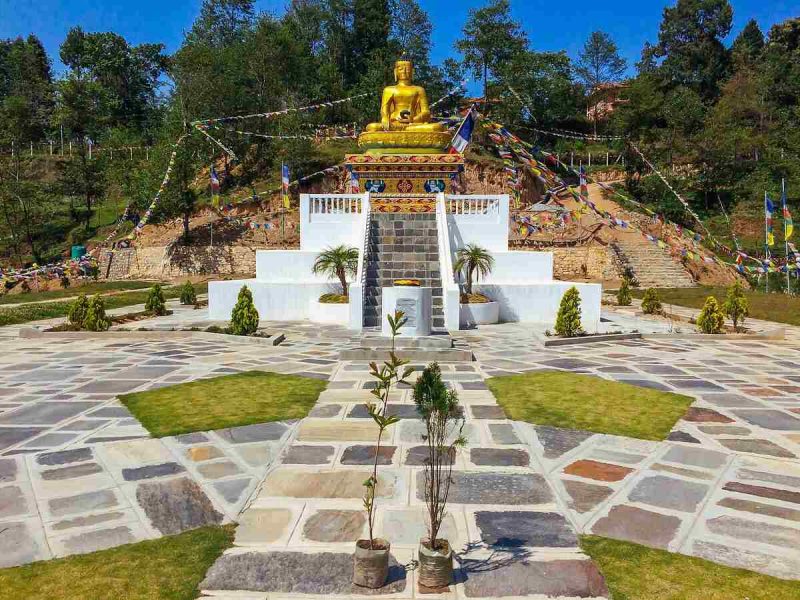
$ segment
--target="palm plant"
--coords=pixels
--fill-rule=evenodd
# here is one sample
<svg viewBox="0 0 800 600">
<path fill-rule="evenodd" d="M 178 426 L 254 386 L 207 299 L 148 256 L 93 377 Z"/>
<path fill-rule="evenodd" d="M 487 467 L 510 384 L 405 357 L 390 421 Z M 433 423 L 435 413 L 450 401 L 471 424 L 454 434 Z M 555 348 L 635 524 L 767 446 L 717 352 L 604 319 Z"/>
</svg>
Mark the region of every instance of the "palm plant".
<svg viewBox="0 0 800 600">
<path fill-rule="evenodd" d="M 456 260 L 453 266 L 454 272 L 459 273 L 466 272 L 466 280 L 465 291 L 467 295 L 472 294 L 473 274 L 477 271 L 478 277 L 484 277 L 490 273 L 494 265 L 494 259 L 489 251 L 482 247 L 475 244 L 468 244 L 458 250 L 456 254 Z"/>
<path fill-rule="evenodd" d="M 334 276 L 338 278 L 342 287 L 343 294 L 347 299 L 348 291 L 347 274 L 355 275 L 358 268 L 358 260 L 359 252 L 357 248 L 344 245 L 338 245 L 340 246 L 327 248 L 318 255 L 312 268 L 314 274 Z"/>
</svg>

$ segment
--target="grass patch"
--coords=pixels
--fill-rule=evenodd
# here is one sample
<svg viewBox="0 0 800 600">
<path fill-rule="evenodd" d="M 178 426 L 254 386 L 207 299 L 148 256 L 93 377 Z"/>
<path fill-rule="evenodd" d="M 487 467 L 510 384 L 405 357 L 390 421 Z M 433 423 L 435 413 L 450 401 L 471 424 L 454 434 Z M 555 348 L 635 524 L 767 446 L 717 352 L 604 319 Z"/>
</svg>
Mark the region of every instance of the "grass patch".
<svg viewBox="0 0 800 600">
<path fill-rule="evenodd" d="M 596 563 L 605 576 L 610 592 L 615 600 L 790 600 L 800 597 L 800 582 L 784 580 L 745 570 L 732 568 L 701 559 L 650 548 L 637 544 L 594 536 L 581 536 L 581 547 Z"/>
<path fill-rule="evenodd" d="M 149 540 L 92 553 L 39 562 L 24 566 L 0 570 L 0 595 L 5 598 L 16 598 L 30 600 L 68 600 L 129 599 L 190 600 L 197 597 L 197 589 L 207 570 L 224 550 L 232 545 L 234 526 L 228 525 L 220 527 L 206 527 L 154 540 Z"/>
<path fill-rule="evenodd" d="M 749 304 L 749 314 L 750 318 L 766 320 L 794 325 L 800 325 L 800 297 L 791 296 L 781 293 L 765 293 L 746 289 L 745 294 Z M 719 302 L 723 302 L 726 296 L 727 288 L 721 287 L 698 287 L 694 288 L 671 288 L 657 289 L 662 304 L 670 304 L 692 308 L 701 309 L 708 296 L 715 296 Z M 636 298 L 642 298 L 645 290 L 639 289 L 631 289 L 632 296 Z M 785 289 L 785 278 L 782 283 Z"/>
<path fill-rule="evenodd" d="M 325 381 L 304 377 L 259 371 L 251 371 L 120 396 L 121 401 L 154 437 L 163 437 L 193 432 L 305 417 L 327 385 Z"/>
<path fill-rule="evenodd" d="M 674 424 L 686 411 L 694 399 L 682 395 L 644 388 L 590 376 L 558 371 L 547 371 L 491 378 L 486 383 L 510 419 L 543 425 L 660 441 L 666 437 Z"/>
<path fill-rule="evenodd" d="M 24 304 L 19 306 L 5 309 L 0 308 L 0 326 L 21 324 L 37 320 L 66 317 L 70 302 L 52 302 L 50 303 Z M 104 296 L 106 310 L 125 307 L 140 304 L 144 304 L 147 298 L 148 292 L 144 291 L 133 291 L 125 294 Z M 182 285 L 178 285 L 162 289 L 166 300 L 179 298 Z M 197 294 L 207 293 L 207 283 L 194 285 Z"/>
<path fill-rule="evenodd" d="M 107 282 L 96 282 L 70 288 L 37 292 L 14 294 L 6 294 L 0 297 L 0 305 L 26 303 L 39 301 L 54 300 L 76 297 L 82 293 L 87 295 L 100 294 L 112 292 L 150 288 L 154 282 L 136 281 L 109 281 Z"/>
</svg>

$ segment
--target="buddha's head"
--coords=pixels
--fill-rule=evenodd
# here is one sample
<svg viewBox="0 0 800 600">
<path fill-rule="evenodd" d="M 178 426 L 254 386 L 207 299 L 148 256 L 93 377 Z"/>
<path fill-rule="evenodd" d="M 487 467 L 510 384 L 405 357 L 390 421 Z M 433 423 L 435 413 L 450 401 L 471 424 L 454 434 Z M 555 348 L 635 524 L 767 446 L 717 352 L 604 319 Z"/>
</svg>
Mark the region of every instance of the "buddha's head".
<svg viewBox="0 0 800 600">
<path fill-rule="evenodd" d="M 411 60 L 397 60 L 395 66 L 394 73 L 396 82 L 408 83 L 412 81 L 413 75 L 413 66 Z"/>
</svg>

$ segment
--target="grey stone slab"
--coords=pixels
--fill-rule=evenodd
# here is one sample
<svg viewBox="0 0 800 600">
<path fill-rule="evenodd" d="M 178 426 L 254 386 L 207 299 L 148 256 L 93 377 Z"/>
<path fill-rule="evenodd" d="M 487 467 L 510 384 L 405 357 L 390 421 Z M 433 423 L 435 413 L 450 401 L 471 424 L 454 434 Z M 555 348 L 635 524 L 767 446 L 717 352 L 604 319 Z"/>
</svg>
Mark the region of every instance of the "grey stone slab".
<svg viewBox="0 0 800 600">
<path fill-rule="evenodd" d="M 50 499 L 48 503 L 51 513 L 55 516 L 61 516 L 117 507 L 118 503 L 116 496 L 112 490 L 101 490 L 60 498 Z"/>
<path fill-rule="evenodd" d="M 544 450 L 544 457 L 550 459 L 555 459 L 572 450 L 594 435 L 590 432 L 544 426 L 535 426 L 534 428 L 538 439 Z"/>
<path fill-rule="evenodd" d="M 315 406 L 309 414 L 310 417 L 321 418 L 332 418 L 338 415 L 341 410 L 341 405 L 335 404 L 325 404 L 323 405 Z"/>
<path fill-rule="evenodd" d="M 326 552 L 309 554 L 296 552 L 251 552 L 239 554 L 225 554 L 212 565 L 199 587 L 204 590 L 245 590 L 278 594 L 306 594 L 371 595 L 394 594 L 404 591 L 406 587 L 406 570 L 391 556 L 388 584 L 376 590 L 355 586 L 352 582 L 353 561 L 351 552 L 339 553 Z"/>
<path fill-rule="evenodd" d="M 56 448 L 65 444 L 77 438 L 79 434 L 75 433 L 62 433 L 54 432 L 52 433 L 46 433 L 25 443 L 24 447 L 48 449 Z"/>
<path fill-rule="evenodd" d="M 663 391 L 672 391 L 674 389 L 658 381 L 647 379 L 638 379 L 616 378 L 618 382 L 624 383 L 638 387 Z"/>
<path fill-rule="evenodd" d="M 284 464 L 328 464 L 334 454 L 335 448 L 331 446 L 292 445 L 284 456 L 281 462 Z"/>
<path fill-rule="evenodd" d="M 476 524 L 480 532 L 482 541 L 490 546 L 503 547 L 546 547 L 573 548 L 578 546 L 577 536 L 563 516 L 557 513 L 525 511 L 479 511 L 475 513 Z"/>
<path fill-rule="evenodd" d="M 544 361 L 539 364 L 559 369 L 570 370 L 578 370 L 601 366 L 596 363 L 579 359 L 565 358 L 560 358 Z"/>
<path fill-rule="evenodd" d="M 369 465 L 374 464 L 376 457 L 376 447 L 373 445 L 353 445 L 345 449 L 340 460 L 341 464 L 350 465 Z M 377 457 L 379 465 L 388 465 L 392 464 L 394 455 L 397 447 L 383 445 L 379 448 Z"/>
<path fill-rule="evenodd" d="M 732 411 L 736 416 L 750 423 L 769 430 L 790 431 L 800 431 L 800 418 L 793 417 L 787 413 L 776 410 L 759 409 L 755 410 L 736 410 Z"/>
<path fill-rule="evenodd" d="M 215 510 L 211 502 L 199 486 L 193 481 L 185 477 L 175 479 L 140 483 L 136 490 L 136 500 L 156 529 L 165 535 L 175 534 L 193 528 L 220 523 L 224 516 Z"/>
<path fill-rule="evenodd" d="M 5 486 L 0 488 L 0 519 L 19 516 L 27 513 L 29 509 L 27 500 L 20 487 L 16 486 Z M 2 530 L 3 526 L 0 526 L 0 530 Z"/>
<path fill-rule="evenodd" d="M 657 463 L 649 467 L 651 470 L 679 475 L 685 477 L 702 480 L 713 480 L 715 476 L 714 474 L 704 471 L 700 471 L 672 465 Z"/>
<path fill-rule="evenodd" d="M 125 481 L 135 481 L 178 474 L 185 471 L 183 467 L 177 463 L 173 462 L 169 462 L 160 464 L 150 465 L 134 468 L 122 468 L 122 476 Z"/>
<path fill-rule="evenodd" d="M 791 521 L 800 522 L 800 510 L 791 509 L 781 506 L 737 498 L 727 497 L 720 500 L 717 504 L 719 506 L 743 512 L 773 517 Z"/>
<path fill-rule="evenodd" d="M 509 505 L 540 504 L 552 502 L 554 498 L 547 483 L 543 477 L 537 474 L 466 472 L 455 471 L 452 475 L 452 482 L 448 498 L 448 502 L 455 504 L 486 504 Z M 421 469 L 417 474 L 417 500 L 424 500 L 424 473 Z"/>
<path fill-rule="evenodd" d="M 723 391 L 724 388 L 710 381 L 702 379 L 670 379 L 666 381 L 676 388 L 683 390 L 716 390 Z"/>
<path fill-rule="evenodd" d="M 677 516 L 666 515 L 631 506 L 619 505 L 613 507 L 606 516 L 597 521 L 591 529 L 592 533 L 612 538 L 625 540 L 657 548 L 666 548 L 678 531 L 681 521 Z"/>
<path fill-rule="evenodd" d="M 175 366 L 135 366 L 119 371 L 116 376 L 124 380 L 140 380 L 151 381 L 169 374 L 179 369 L 179 365 Z"/>
<path fill-rule="evenodd" d="M 230 443 L 236 444 L 263 441 L 275 441 L 281 438 L 288 428 L 286 424 L 278 422 L 274 422 L 230 428 L 216 431 L 218 435 Z"/>
<path fill-rule="evenodd" d="M 405 458 L 405 464 L 411 466 L 420 466 L 428 464 L 429 456 L 429 450 L 427 446 L 415 446 L 408 449 Z M 449 462 L 451 464 L 455 462 L 455 456 L 451 456 Z"/>
<path fill-rule="evenodd" d="M 762 471 L 758 471 L 751 469 L 743 468 L 738 470 L 737 474 L 739 479 L 761 481 L 778 484 L 784 486 L 800 489 L 800 477 L 793 476 L 776 473 Z"/>
<path fill-rule="evenodd" d="M 780 547 L 797 548 L 800 544 L 800 530 L 761 521 L 755 521 L 726 515 L 706 520 L 706 526 L 710 532 L 720 535 L 744 540 L 750 542 L 756 542 Z"/>
<path fill-rule="evenodd" d="M 244 491 L 248 488 L 251 482 L 251 478 L 246 478 L 242 479 L 228 480 L 213 483 L 213 486 L 226 501 L 231 504 L 234 504 L 240 500 Z"/>
<path fill-rule="evenodd" d="M 0 552 L 0 568 L 11 567 L 49 558 L 49 553 L 32 530 L 30 522 L 4 522 L 0 528 L 2 532 L 2 552 Z"/>
<path fill-rule="evenodd" d="M 146 382 L 138 380 L 107 379 L 109 380 L 96 380 L 71 390 L 75 393 L 93 394 L 97 393 L 102 394 L 110 394 L 115 395 L 129 392 L 136 388 L 143 386 Z"/>
<path fill-rule="evenodd" d="M 535 561 L 522 556 L 516 558 L 512 556 L 500 556 L 487 559 L 464 559 L 461 564 L 464 575 L 464 593 L 468 598 L 515 597 L 519 596 L 586 598 L 608 597 L 608 590 L 604 578 L 593 562 L 589 560 L 563 560 Z"/>
<path fill-rule="evenodd" d="M 36 458 L 36 462 L 40 465 L 45 466 L 53 466 L 87 461 L 93 458 L 92 450 L 89 448 L 77 448 L 79 449 L 65 450 L 56 452 L 39 454 Z"/>
<path fill-rule="evenodd" d="M 46 431 L 46 428 L 24 427 L 0 427 L 0 451 L 18 444 L 23 441 L 28 440 Z"/>
<path fill-rule="evenodd" d="M 120 406 L 107 406 L 94 411 L 86 415 L 95 418 L 129 418 L 133 416 L 131 412 L 126 407 Z"/>
<path fill-rule="evenodd" d="M 725 408 L 731 407 L 742 408 L 758 408 L 763 407 L 763 404 L 738 394 L 726 393 L 721 393 L 719 394 L 704 394 L 701 396 L 702 400 L 714 405 Z"/>
<path fill-rule="evenodd" d="M 90 431 L 94 430 L 109 423 L 111 420 L 103 419 L 88 419 L 84 420 L 80 420 L 69 423 L 59 428 L 59 431 L 78 431 L 76 432 Z"/>
<path fill-rule="evenodd" d="M 595 448 L 589 455 L 590 458 L 613 462 L 628 465 L 637 464 L 642 461 L 645 457 L 641 455 L 636 455 L 624 452 L 617 451 L 604 448 Z"/>
<path fill-rule="evenodd" d="M 397 417 L 400 419 L 419 419 L 420 417 L 416 409 L 416 406 L 411 404 L 394 404 L 390 403 L 387 407 L 387 415 L 392 415 Z M 347 415 L 348 418 L 372 418 L 369 414 L 365 405 L 360 404 L 353 407 Z"/>
<path fill-rule="evenodd" d="M 63 531 L 71 529 L 88 527 L 117 520 L 124 517 L 126 513 L 120 512 L 109 512 L 107 513 L 97 514 L 66 519 L 54 523 L 49 527 L 54 531 Z"/>
<path fill-rule="evenodd" d="M 85 532 L 66 538 L 63 542 L 65 549 L 71 553 L 85 553 L 97 551 L 135 542 L 137 540 L 128 526 L 124 525 L 112 528 Z"/>
<path fill-rule="evenodd" d="M 732 426 L 728 425 L 708 425 L 706 426 L 698 426 L 698 429 L 702 432 L 711 435 L 745 436 L 750 434 L 751 430 L 745 427 Z"/>
<path fill-rule="evenodd" d="M 473 463 L 480 466 L 495 466 L 508 467 L 515 466 L 522 467 L 529 466 L 530 462 L 530 457 L 527 451 L 521 449 L 501 448 L 472 448 L 470 451 L 470 458 Z"/>
<path fill-rule="evenodd" d="M 474 419 L 487 419 L 502 420 L 506 418 L 504 410 L 499 405 L 481 405 L 478 404 L 469 406 Z"/>
<path fill-rule="evenodd" d="M 506 445 L 517 445 L 522 443 L 514 430 L 512 425 L 503 423 L 504 424 L 496 424 L 492 423 L 488 426 L 493 441 L 497 444 Z"/>
<path fill-rule="evenodd" d="M 312 541 L 330 543 L 354 542 L 360 539 L 366 522 L 366 517 L 363 510 L 354 510 L 324 509 L 316 512 L 307 519 L 303 527 L 303 536 Z"/>
<path fill-rule="evenodd" d="M 195 433 L 190 433 L 179 435 L 174 438 L 178 443 L 185 445 L 190 445 L 199 444 L 203 443 L 208 442 L 208 436 L 203 433 L 197 432 L 193 432 Z"/>
<path fill-rule="evenodd" d="M 717 441 L 722 445 L 730 450 L 783 458 L 796 458 L 795 454 L 784 448 L 768 440 L 760 439 L 732 439 L 718 438 Z"/>
<path fill-rule="evenodd" d="M 0 414 L 0 423 L 11 425 L 52 425 L 88 410 L 98 404 L 94 402 L 37 402 L 37 403 L 24 406 L 8 413 Z"/>
<path fill-rule="evenodd" d="M 224 461 L 204 463 L 197 467 L 198 472 L 204 477 L 208 479 L 216 479 L 236 475 L 242 473 L 241 469 L 234 463 L 225 459 Z"/>
<path fill-rule="evenodd" d="M 800 560 L 758 552 L 753 550 L 747 549 L 739 542 L 734 542 L 732 546 L 727 546 L 719 543 L 703 540 L 696 540 L 692 545 L 691 555 L 703 558 L 732 567 L 761 572 L 772 576 L 787 579 L 796 579 L 800 568 Z"/>
<path fill-rule="evenodd" d="M 103 469 L 99 464 L 90 462 L 64 467 L 46 470 L 41 472 L 41 478 L 46 481 L 63 480 L 84 477 L 97 474 L 102 473 Z"/>
<path fill-rule="evenodd" d="M 687 465 L 711 469 L 716 469 L 723 466 L 727 459 L 726 455 L 720 452 L 699 448 L 673 445 L 662 458 L 662 460 Z"/>
<path fill-rule="evenodd" d="M 6 459 L 0 459 L 0 484 L 3 484 L 15 481 L 17 476 L 18 468 L 16 460 L 8 458 Z"/>
<path fill-rule="evenodd" d="M 700 483 L 686 481 L 659 475 L 642 479 L 629 493 L 629 500 L 655 506 L 686 512 L 694 512 L 699 504 L 703 499 L 708 490 L 708 486 Z"/>
<path fill-rule="evenodd" d="M 562 482 L 566 491 L 569 496 L 568 505 L 577 512 L 582 513 L 591 511 L 610 496 L 614 490 L 606 486 L 566 479 L 563 479 Z"/>
</svg>

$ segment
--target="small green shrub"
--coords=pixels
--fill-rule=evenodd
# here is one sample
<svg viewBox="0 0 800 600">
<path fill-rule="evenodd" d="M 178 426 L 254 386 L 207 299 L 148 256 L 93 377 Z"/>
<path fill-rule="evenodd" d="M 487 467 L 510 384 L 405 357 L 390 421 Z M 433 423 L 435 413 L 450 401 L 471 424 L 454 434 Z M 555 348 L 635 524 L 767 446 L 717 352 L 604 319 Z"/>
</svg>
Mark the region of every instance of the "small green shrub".
<svg viewBox="0 0 800 600">
<path fill-rule="evenodd" d="M 70 305 L 68 310 L 67 317 L 69 323 L 80 328 L 83 328 L 86 317 L 89 303 L 85 294 L 80 294 Z"/>
<path fill-rule="evenodd" d="M 572 286 L 562 297 L 557 316 L 555 327 L 555 333 L 560 336 L 565 337 L 572 337 L 583 333 L 581 322 L 581 302 L 580 295 L 576 287 Z"/>
<path fill-rule="evenodd" d="M 744 323 L 745 319 L 749 313 L 749 306 L 741 281 L 737 280 L 733 285 L 728 288 L 726 299 L 722 307 L 723 313 L 732 320 L 735 332 L 740 331 L 740 325 Z"/>
<path fill-rule="evenodd" d="M 630 282 L 628 278 L 624 277 L 622 281 L 621 285 L 617 293 L 617 304 L 620 306 L 631 306 L 632 300 L 630 289 Z"/>
<path fill-rule="evenodd" d="M 182 286 L 180 296 L 180 303 L 183 305 L 195 305 L 197 302 L 196 292 L 192 283 L 187 280 L 185 284 Z"/>
<path fill-rule="evenodd" d="M 228 329 L 215 325 L 211 325 L 205 329 L 205 332 L 214 333 L 219 334 L 228 333 Z"/>
<path fill-rule="evenodd" d="M 704 305 L 697 319 L 697 325 L 701 332 L 707 334 L 718 334 L 723 332 L 724 326 L 724 316 L 720 307 L 715 297 L 709 296 L 706 300 Z"/>
<path fill-rule="evenodd" d="M 237 302 L 232 312 L 230 331 L 235 335 L 251 335 L 256 332 L 259 322 L 259 314 L 253 302 L 252 293 L 246 285 L 241 288 L 237 298 Z"/>
<path fill-rule="evenodd" d="M 104 331 L 108 330 L 111 324 L 111 320 L 105 315 L 105 306 L 103 298 L 100 294 L 95 294 L 91 299 L 88 304 L 85 318 L 83 322 L 84 329 L 91 331 Z"/>
<path fill-rule="evenodd" d="M 327 293 L 319 296 L 319 302 L 326 304 L 348 304 L 349 302 L 348 296 L 341 294 L 331 293 Z"/>
<path fill-rule="evenodd" d="M 662 305 L 657 290 L 653 288 L 648 288 L 645 292 L 642 301 L 642 311 L 646 314 L 660 314 L 662 311 Z"/>
<path fill-rule="evenodd" d="M 149 313 L 155 316 L 162 316 L 166 314 L 166 306 L 163 291 L 160 284 L 156 284 L 149 290 L 145 305 L 145 310 Z"/>
</svg>

